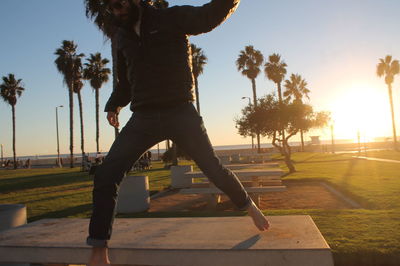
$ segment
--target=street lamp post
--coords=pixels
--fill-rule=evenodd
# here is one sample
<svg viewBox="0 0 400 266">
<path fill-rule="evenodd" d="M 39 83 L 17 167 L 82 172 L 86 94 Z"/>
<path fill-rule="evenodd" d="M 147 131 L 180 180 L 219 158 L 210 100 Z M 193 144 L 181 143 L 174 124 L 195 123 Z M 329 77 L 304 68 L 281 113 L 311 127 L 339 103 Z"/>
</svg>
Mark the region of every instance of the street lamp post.
<svg viewBox="0 0 400 266">
<path fill-rule="evenodd" d="M 59 141 L 59 137 L 58 120 L 58 108 L 62 108 L 64 106 L 62 105 L 56 107 L 56 126 L 57 142 L 57 163 L 59 167 L 63 167 L 62 166 L 60 162 L 60 158 Z"/>
<path fill-rule="evenodd" d="M 249 102 L 250 107 L 251 105 L 251 99 L 252 98 L 243 96 L 242 99 L 246 99 L 247 98 Z M 253 135 L 251 135 L 252 147 L 253 150 L 254 148 L 254 140 Z"/>
</svg>

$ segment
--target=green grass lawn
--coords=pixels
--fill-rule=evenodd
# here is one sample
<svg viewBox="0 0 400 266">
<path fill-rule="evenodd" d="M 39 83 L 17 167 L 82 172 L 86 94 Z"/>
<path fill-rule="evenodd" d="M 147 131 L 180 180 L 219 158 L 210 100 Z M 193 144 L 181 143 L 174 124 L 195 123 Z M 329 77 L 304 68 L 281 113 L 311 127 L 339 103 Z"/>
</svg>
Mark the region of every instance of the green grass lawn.
<svg viewBox="0 0 400 266">
<path fill-rule="evenodd" d="M 396 160 L 400 160 L 400 152 L 399 152 L 392 150 L 386 150 L 382 151 L 373 151 L 361 152 L 360 155 L 363 156 L 373 157 L 378 158 Z"/>
<path fill-rule="evenodd" d="M 312 210 L 263 210 L 266 215 L 281 215 L 306 214 L 311 215 L 323 235 L 333 250 L 336 265 L 399 265 L 400 257 L 400 164 L 361 160 L 352 158 L 352 154 L 295 153 L 292 158 L 298 171 L 283 178 L 290 180 L 298 180 L 323 181 L 332 185 L 357 201 L 362 205 L 364 209 Z M 0 170 L 0 203 L 23 203 L 27 205 L 29 222 L 44 218 L 72 217 L 89 218 L 91 213 L 91 203 L 92 179 L 85 173 L 79 172 L 79 168 L 69 169 L 70 168 L 58 169 Z M 170 172 L 164 169 L 162 163 L 153 163 L 153 170 L 135 173 L 149 175 L 150 190 L 161 190 L 170 185 Z M 236 212 L 197 212 L 141 213 L 133 215 L 119 215 L 116 217 L 164 217 L 242 215 L 247 213 L 238 211 Z M 400 157 L 398 153 L 391 151 L 380 151 L 367 156 L 382 158 L 395 159 Z M 286 167 L 281 161 L 280 156 L 274 156 L 274 160 L 280 161 L 281 168 L 287 171 Z"/>
</svg>

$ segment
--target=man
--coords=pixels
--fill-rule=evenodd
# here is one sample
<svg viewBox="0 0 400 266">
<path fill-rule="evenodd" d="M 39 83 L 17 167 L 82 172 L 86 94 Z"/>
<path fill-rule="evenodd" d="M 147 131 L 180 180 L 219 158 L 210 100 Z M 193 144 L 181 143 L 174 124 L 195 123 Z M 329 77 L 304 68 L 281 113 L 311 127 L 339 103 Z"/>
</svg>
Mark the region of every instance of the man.
<svg viewBox="0 0 400 266">
<path fill-rule="evenodd" d="M 119 186 L 125 174 L 132 166 L 149 148 L 166 139 L 171 139 L 191 157 L 214 184 L 224 192 L 240 210 L 247 210 L 257 228 L 262 231 L 268 229 L 269 223 L 251 199 L 236 176 L 221 164 L 214 152 L 202 120 L 193 105 L 193 79 L 191 67 L 190 45 L 188 41 L 188 36 L 210 31 L 224 21 L 237 7 L 240 0 L 213 0 L 202 7 L 183 6 L 161 9 L 155 9 L 142 0 L 103 0 L 118 28 L 115 37 L 117 48 L 117 65 L 118 81 L 105 108 L 110 126 L 119 127 L 118 114 L 121 108 L 129 104 L 133 114 L 114 142 L 103 163 L 97 167 L 94 178 L 93 201 L 93 210 L 86 244 L 93 246 L 91 258 L 88 265 L 108 265 L 108 242 L 111 237 L 112 229 Z"/>
</svg>

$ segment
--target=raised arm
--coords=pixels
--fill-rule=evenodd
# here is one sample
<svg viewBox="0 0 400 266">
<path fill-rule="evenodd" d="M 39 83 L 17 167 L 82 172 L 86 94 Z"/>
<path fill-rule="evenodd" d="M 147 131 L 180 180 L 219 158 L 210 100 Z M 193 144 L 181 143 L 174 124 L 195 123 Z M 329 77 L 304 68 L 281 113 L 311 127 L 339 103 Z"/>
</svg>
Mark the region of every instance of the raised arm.
<svg viewBox="0 0 400 266">
<path fill-rule="evenodd" d="M 175 29 L 182 33 L 190 35 L 195 35 L 211 31 L 213 29 L 219 25 L 223 22 L 235 11 L 239 4 L 240 0 L 212 0 L 212 1 L 202 6 L 197 7 L 191 6 L 175 6 L 167 9 L 166 12 L 168 20 L 171 20 Z"/>
</svg>

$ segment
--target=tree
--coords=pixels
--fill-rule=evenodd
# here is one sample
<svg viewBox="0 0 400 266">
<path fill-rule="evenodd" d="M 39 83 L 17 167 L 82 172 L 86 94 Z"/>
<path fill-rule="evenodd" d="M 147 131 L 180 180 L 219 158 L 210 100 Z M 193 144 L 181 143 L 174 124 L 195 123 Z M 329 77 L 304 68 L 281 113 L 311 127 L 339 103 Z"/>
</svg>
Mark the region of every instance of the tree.
<svg viewBox="0 0 400 266">
<path fill-rule="evenodd" d="M 255 50 L 253 46 L 249 45 L 250 46 L 246 46 L 244 50 L 240 51 L 239 57 L 236 61 L 236 65 L 238 70 L 245 76 L 250 79 L 252 83 L 253 97 L 253 103 L 254 107 L 258 107 L 257 106 L 256 84 L 255 80 L 261 71 L 260 68 L 264 61 L 264 58 L 262 54 L 259 50 Z M 261 150 L 260 143 L 260 134 L 256 131 L 257 137 L 258 152 L 262 151 Z"/>
<path fill-rule="evenodd" d="M 309 99 L 308 95 L 310 91 L 307 87 L 307 82 L 298 74 L 292 74 L 289 80 L 286 80 L 284 85 L 286 89 L 283 94 L 283 97 L 284 95 L 286 101 L 293 102 L 298 102 L 302 103 L 303 101 L 303 97 L 305 97 Z M 301 150 L 304 151 L 304 144 L 303 129 L 300 128 L 301 140 L 301 146 L 302 146 Z"/>
<path fill-rule="evenodd" d="M 281 56 L 275 53 L 271 55 L 270 54 L 268 62 L 266 62 L 264 70 L 266 77 L 270 80 L 277 84 L 278 94 L 279 104 L 283 104 L 282 99 L 281 84 L 286 74 L 286 70 L 287 64 L 283 61 L 281 61 Z M 283 128 L 280 132 L 280 135 L 281 133 L 283 139 L 285 139 L 285 131 Z"/>
<path fill-rule="evenodd" d="M 17 98 L 21 96 L 23 91 L 26 89 L 22 87 L 22 79 L 18 79 L 18 81 L 15 77 L 14 74 L 9 74 L 7 78 L 7 76 L 3 76 L 2 78 L 3 82 L 0 86 L 0 94 L 3 100 L 11 106 L 12 110 L 12 118 L 13 140 L 13 161 L 14 169 L 17 169 L 16 152 L 16 140 L 15 133 L 16 129 L 15 112 L 15 107 L 17 103 Z"/>
<path fill-rule="evenodd" d="M 272 138 L 272 145 L 279 150 L 284 157 L 285 162 L 290 172 L 295 172 L 296 170 L 291 160 L 291 149 L 288 143 L 290 138 L 298 133 L 300 129 L 307 131 L 314 128 L 320 128 L 326 125 L 329 120 L 329 113 L 325 112 L 314 113 L 312 106 L 304 104 L 300 102 L 287 102 L 279 103 L 275 96 L 269 94 L 259 100 L 258 106 L 254 108 L 246 107 L 242 110 L 242 117 L 236 120 L 236 127 L 240 135 L 244 136 L 248 136 L 256 130 L 264 136 Z M 283 135 L 277 136 L 277 133 L 283 129 L 288 133 L 284 138 Z"/>
<path fill-rule="evenodd" d="M 85 67 L 83 71 L 83 75 L 84 79 L 89 80 L 91 86 L 95 92 L 96 124 L 96 150 L 99 154 L 99 91 L 104 83 L 108 82 L 111 71 L 110 69 L 105 67 L 109 62 L 109 60 L 105 58 L 103 59 L 100 53 L 90 54 L 90 57 L 86 59 L 88 63 L 85 63 Z"/>
<path fill-rule="evenodd" d="M 385 77 L 385 83 L 386 83 L 388 87 L 389 99 L 391 109 L 392 127 L 393 133 L 394 149 L 398 151 L 397 140 L 395 122 L 394 110 L 392 92 L 392 84 L 394 81 L 394 76 L 400 73 L 399 61 L 397 60 L 392 60 L 392 56 L 388 55 L 383 59 L 379 59 L 380 61 L 377 66 L 377 73 L 378 77 L 386 76 Z"/>
<path fill-rule="evenodd" d="M 77 69 L 79 66 L 81 59 L 79 59 L 85 55 L 76 53 L 77 45 L 72 41 L 63 40 L 61 47 L 56 50 L 55 54 L 57 57 L 55 61 L 56 66 L 58 70 L 63 76 L 63 82 L 67 85 L 69 96 L 70 125 L 70 167 L 73 168 L 73 121 L 73 100 L 74 84 L 77 79 Z"/>
<path fill-rule="evenodd" d="M 202 49 L 198 47 L 194 44 L 191 44 L 191 52 L 192 66 L 192 70 L 194 78 L 195 83 L 196 103 L 198 113 L 200 114 L 199 92 L 198 83 L 198 77 L 203 73 L 204 67 L 204 66 L 207 62 L 207 58 L 204 53 Z"/>
</svg>

